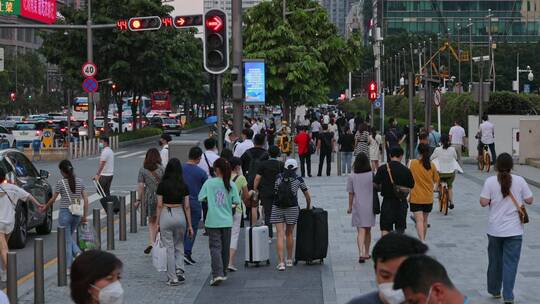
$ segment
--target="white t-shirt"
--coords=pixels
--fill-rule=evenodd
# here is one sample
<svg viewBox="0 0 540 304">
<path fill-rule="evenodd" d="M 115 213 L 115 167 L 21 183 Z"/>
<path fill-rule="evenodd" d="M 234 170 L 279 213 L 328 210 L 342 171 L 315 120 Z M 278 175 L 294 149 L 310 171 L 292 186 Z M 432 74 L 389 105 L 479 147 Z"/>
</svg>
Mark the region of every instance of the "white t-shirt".
<svg viewBox="0 0 540 304">
<path fill-rule="evenodd" d="M 321 126 L 320 122 L 316 120 L 311 123 L 311 132 L 320 132 Z"/>
<path fill-rule="evenodd" d="M 507 237 L 521 235 L 523 234 L 523 226 L 520 221 L 519 215 L 517 209 L 509 196 L 503 199 L 501 191 L 501 188 L 496 176 L 490 176 L 485 182 L 480 196 L 483 198 L 492 200 L 489 206 L 489 217 L 487 233 L 492 236 L 499 237 Z M 532 197 L 532 193 L 526 181 L 520 176 L 512 174 L 512 184 L 510 190 L 518 203 L 522 204 L 524 200 Z"/>
<path fill-rule="evenodd" d="M 330 122 L 330 116 L 327 114 L 323 116 L 323 120 L 324 124 L 329 124 Z"/>
<path fill-rule="evenodd" d="M 356 131 L 355 130 L 355 122 L 354 118 L 351 118 L 348 123 L 349 125 L 349 130 L 352 132 Z"/>
<path fill-rule="evenodd" d="M 210 173 L 208 165 L 209 163 L 212 167 L 214 163 L 219 157 L 219 155 L 214 151 L 208 150 L 206 151 L 205 151 L 201 157 L 201 161 L 199 162 L 198 166 L 202 169 L 208 174 L 206 175 L 210 175 Z M 207 165 L 207 160 L 208 162 L 208 164 Z"/>
<path fill-rule="evenodd" d="M 114 153 L 110 147 L 105 147 L 102 151 L 100 157 L 100 162 L 105 160 L 105 164 L 101 173 L 102 176 L 113 176 L 114 172 Z"/>
<path fill-rule="evenodd" d="M 167 165 L 169 158 L 169 148 L 168 144 L 167 144 L 163 146 L 160 152 L 161 159 L 162 163 L 162 166 L 165 168 Z"/>
<path fill-rule="evenodd" d="M 30 194 L 23 189 L 15 185 L 6 183 L 0 185 L 0 223 L 4 224 L 8 226 L 12 225 L 12 227 L 7 230 L 12 230 L 15 222 L 15 211 L 16 205 L 19 200 L 26 201 Z M 5 233 L 9 233 L 12 231 L 0 231 Z"/>
<path fill-rule="evenodd" d="M 237 157 L 241 157 L 245 152 L 246 151 L 251 148 L 255 146 L 254 145 L 251 139 L 247 139 L 242 142 L 236 145 L 236 147 L 234 151 L 233 156 Z"/>
<path fill-rule="evenodd" d="M 232 143 L 232 142 L 229 136 L 231 136 L 229 135 L 233 132 L 232 129 L 228 128 L 227 129 L 225 133 L 225 139 L 224 139 L 226 143 L 230 143 L 228 144 Z"/>
<path fill-rule="evenodd" d="M 258 124 L 256 123 L 254 123 L 251 127 L 252 132 L 253 130 L 253 136 L 255 136 L 255 135 L 260 133 L 260 128 Z"/>
<path fill-rule="evenodd" d="M 494 143 L 494 126 L 491 122 L 487 121 L 484 121 L 479 127 L 481 134 L 481 140 L 483 144 L 490 144 Z"/>
<path fill-rule="evenodd" d="M 459 126 L 454 126 L 449 130 L 449 134 L 451 137 L 451 144 L 456 145 L 463 145 L 463 138 L 466 136 L 464 128 L 458 125 Z"/>
</svg>

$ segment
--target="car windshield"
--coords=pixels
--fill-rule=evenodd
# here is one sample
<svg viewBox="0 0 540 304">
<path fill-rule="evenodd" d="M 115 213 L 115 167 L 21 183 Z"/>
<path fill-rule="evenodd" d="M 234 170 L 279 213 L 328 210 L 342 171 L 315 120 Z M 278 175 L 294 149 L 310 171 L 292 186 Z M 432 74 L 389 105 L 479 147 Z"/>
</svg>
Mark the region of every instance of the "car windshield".
<svg viewBox="0 0 540 304">
<path fill-rule="evenodd" d="M 165 118 L 164 120 L 163 118 L 163 123 L 166 124 L 177 124 L 177 121 L 175 119 Z"/>
<path fill-rule="evenodd" d="M 94 126 L 97 127 L 103 127 L 104 123 L 104 120 L 95 120 L 94 122 Z"/>
<path fill-rule="evenodd" d="M 15 126 L 15 130 L 34 130 L 36 129 L 36 125 L 34 124 L 16 124 Z"/>
</svg>

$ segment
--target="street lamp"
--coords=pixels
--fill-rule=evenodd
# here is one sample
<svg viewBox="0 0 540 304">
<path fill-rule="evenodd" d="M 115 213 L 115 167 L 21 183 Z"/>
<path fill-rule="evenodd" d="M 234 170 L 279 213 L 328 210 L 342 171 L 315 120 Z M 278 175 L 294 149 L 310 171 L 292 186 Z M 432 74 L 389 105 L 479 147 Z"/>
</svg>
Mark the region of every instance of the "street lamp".
<svg viewBox="0 0 540 304">
<path fill-rule="evenodd" d="M 518 94 L 520 90 L 519 87 L 519 73 L 528 73 L 527 77 L 529 81 L 533 81 L 534 79 L 534 75 L 533 75 L 531 67 L 529 66 L 528 65 L 526 69 L 520 69 L 518 65 L 516 68 L 516 79 L 514 83 L 514 91 L 515 89 Z"/>
</svg>

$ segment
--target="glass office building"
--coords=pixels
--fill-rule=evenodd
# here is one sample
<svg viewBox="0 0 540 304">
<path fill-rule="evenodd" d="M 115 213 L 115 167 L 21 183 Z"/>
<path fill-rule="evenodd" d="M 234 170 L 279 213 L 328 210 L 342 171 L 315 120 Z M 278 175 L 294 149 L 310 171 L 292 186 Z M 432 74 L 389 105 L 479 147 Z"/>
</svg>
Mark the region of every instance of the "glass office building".
<svg viewBox="0 0 540 304">
<path fill-rule="evenodd" d="M 413 33 L 428 33 L 441 34 L 445 37 L 450 36 L 455 39 L 459 32 L 464 40 L 468 40 L 469 32 L 468 24 L 471 17 L 472 29 L 472 40 L 476 42 L 488 42 L 489 25 L 490 21 L 487 17 L 491 8 L 491 31 L 494 41 L 501 42 L 523 42 L 540 41 L 540 0 L 522 0 L 518 1 L 500 0 L 480 1 L 432 0 L 409 0 L 405 1 L 399 0 L 379 0 L 379 5 L 383 7 L 382 21 L 385 36 L 402 32 Z"/>
</svg>

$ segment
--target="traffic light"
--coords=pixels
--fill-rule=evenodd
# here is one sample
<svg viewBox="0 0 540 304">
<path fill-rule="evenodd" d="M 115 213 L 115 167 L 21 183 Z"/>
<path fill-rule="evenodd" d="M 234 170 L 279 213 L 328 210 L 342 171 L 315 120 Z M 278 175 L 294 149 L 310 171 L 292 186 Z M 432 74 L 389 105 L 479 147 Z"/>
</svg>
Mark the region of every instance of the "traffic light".
<svg viewBox="0 0 540 304">
<path fill-rule="evenodd" d="M 374 101 L 376 100 L 378 96 L 377 91 L 377 85 L 375 81 L 371 81 L 368 86 L 368 98 L 370 101 Z"/>
<path fill-rule="evenodd" d="M 16 94 L 15 92 L 11 92 L 9 96 L 10 100 L 13 102 L 17 101 L 16 100 Z"/>
<path fill-rule="evenodd" d="M 157 16 L 150 16 L 146 17 L 134 17 L 129 19 L 128 24 L 128 28 L 132 31 L 140 31 L 157 30 L 161 28 L 162 24 L 161 18 Z"/>
<path fill-rule="evenodd" d="M 217 9 L 212 9 L 205 14 L 204 23 L 204 67 L 209 73 L 216 74 L 220 74 L 227 70 L 229 66 L 228 37 L 227 15 L 223 10 Z"/>
<path fill-rule="evenodd" d="M 192 27 L 197 26 L 201 26 L 203 22 L 202 23 L 203 20 L 202 15 L 188 15 L 184 16 L 176 16 L 174 19 L 174 24 L 173 22 L 174 27 L 179 28 Z"/>
<path fill-rule="evenodd" d="M 112 83 L 111 85 L 111 89 L 114 93 L 117 89 L 117 84 L 116 83 Z"/>
</svg>

